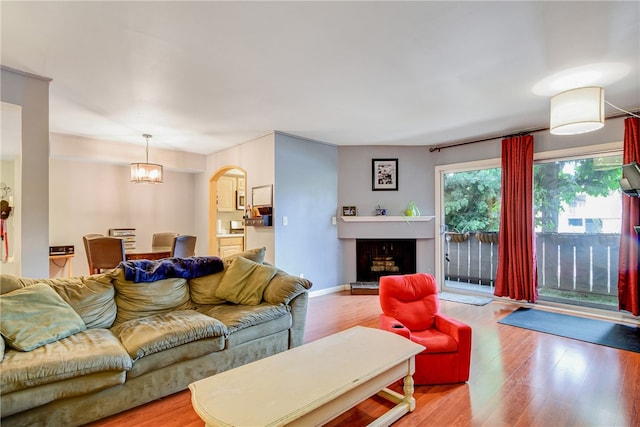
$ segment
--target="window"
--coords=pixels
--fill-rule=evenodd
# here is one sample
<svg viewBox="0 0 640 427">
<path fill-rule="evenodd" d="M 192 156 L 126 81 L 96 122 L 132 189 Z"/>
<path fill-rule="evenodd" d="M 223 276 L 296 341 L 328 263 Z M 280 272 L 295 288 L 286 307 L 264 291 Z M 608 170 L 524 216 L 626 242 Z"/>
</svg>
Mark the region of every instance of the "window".
<svg viewBox="0 0 640 427">
<path fill-rule="evenodd" d="M 615 310 L 617 306 L 617 270 L 621 220 L 621 200 L 623 196 L 619 188 L 622 158 L 620 143 L 604 145 L 602 150 L 617 150 L 605 155 L 578 154 L 575 150 L 552 153 L 539 153 L 534 166 L 534 189 L 536 232 L 536 248 L 538 267 L 538 287 L 540 299 L 576 305 Z M 440 207 L 444 221 L 440 228 L 442 236 L 438 257 L 445 287 L 492 293 L 497 270 L 501 187 L 501 172 L 498 160 L 437 167 L 441 188 Z"/>
</svg>

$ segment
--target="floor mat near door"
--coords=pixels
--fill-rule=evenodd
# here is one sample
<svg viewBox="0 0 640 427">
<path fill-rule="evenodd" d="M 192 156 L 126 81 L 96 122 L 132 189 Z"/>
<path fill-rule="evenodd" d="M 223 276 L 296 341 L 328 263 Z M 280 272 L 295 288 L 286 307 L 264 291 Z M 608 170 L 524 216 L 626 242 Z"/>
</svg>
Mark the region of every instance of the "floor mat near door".
<svg viewBox="0 0 640 427">
<path fill-rule="evenodd" d="M 522 307 L 513 312 L 498 322 L 498 323 L 532 330 L 606 346 L 640 353 L 640 328 L 608 321 L 587 318 Z"/>
</svg>

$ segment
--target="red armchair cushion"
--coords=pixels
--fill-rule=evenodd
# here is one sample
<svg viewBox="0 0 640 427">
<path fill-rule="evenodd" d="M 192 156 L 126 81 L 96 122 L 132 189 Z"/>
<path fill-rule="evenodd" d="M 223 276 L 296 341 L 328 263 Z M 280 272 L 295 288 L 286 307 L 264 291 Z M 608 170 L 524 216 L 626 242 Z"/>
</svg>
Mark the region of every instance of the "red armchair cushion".
<svg viewBox="0 0 640 427">
<path fill-rule="evenodd" d="M 426 349 L 421 353 L 441 353 L 454 352 L 458 351 L 458 344 L 452 337 L 435 329 L 429 329 L 424 331 L 412 332 L 411 331 L 410 340 L 426 347 Z"/>
<path fill-rule="evenodd" d="M 435 322 L 435 316 L 439 309 L 439 301 L 437 295 L 437 285 L 435 279 L 432 275 L 420 274 L 386 276 L 380 277 L 379 298 L 383 313 L 394 318 L 411 331 L 420 331 L 432 328 Z"/>
</svg>

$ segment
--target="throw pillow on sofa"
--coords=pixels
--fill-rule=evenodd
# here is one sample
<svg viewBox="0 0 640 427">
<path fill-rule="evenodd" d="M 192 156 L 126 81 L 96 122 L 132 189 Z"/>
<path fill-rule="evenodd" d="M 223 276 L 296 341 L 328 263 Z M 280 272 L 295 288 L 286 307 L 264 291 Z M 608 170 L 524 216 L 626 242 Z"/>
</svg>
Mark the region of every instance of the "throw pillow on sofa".
<svg viewBox="0 0 640 427">
<path fill-rule="evenodd" d="M 247 305 L 257 305 L 261 303 L 264 290 L 277 272 L 277 268 L 269 265 L 259 264 L 239 256 L 230 265 L 223 276 L 215 293 L 216 297 L 238 304 Z"/>
<path fill-rule="evenodd" d="M 192 299 L 194 303 L 203 305 L 222 304 L 226 302 L 226 300 L 215 295 L 222 279 L 229 267 L 235 259 L 242 257 L 260 264 L 264 263 L 264 258 L 266 251 L 266 246 L 245 251 L 223 258 L 224 266 L 224 270 L 221 272 L 196 278 L 189 279 L 189 286 Z"/>
<path fill-rule="evenodd" d="M 48 285 L 41 283 L 0 295 L 0 332 L 7 341 L 8 345 L 20 351 L 29 351 L 55 341 L 62 339 L 87 329 L 81 317 Z"/>
<path fill-rule="evenodd" d="M 260 248 L 256 248 L 237 253 L 223 258 L 224 264 L 229 264 L 239 257 L 241 257 L 260 264 L 264 263 L 264 259 L 266 252 L 266 247 L 262 247 Z"/>
</svg>

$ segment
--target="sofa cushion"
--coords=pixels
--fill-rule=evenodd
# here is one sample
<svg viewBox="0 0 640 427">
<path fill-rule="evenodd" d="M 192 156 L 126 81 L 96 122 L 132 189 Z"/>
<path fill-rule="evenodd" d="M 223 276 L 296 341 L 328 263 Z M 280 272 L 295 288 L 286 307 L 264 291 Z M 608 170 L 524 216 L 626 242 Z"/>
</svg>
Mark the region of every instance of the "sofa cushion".
<svg viewBox="0 0 640 427">
<path fill-rule="evenodd" d="M 31 387 L 98 372 L 117 371 L 124 371 L 130 369 L 132 365 L 131 359 L 119 341 L 108 329 L 88 329 L 84 331 L 38 348 L 28 353 L 8 349 L 1 364 L 0 375 L 0 395 Z"/>
<path fill-rule="evenodd" d="M 272 266 L 257 263 L 242 257 L 238 257 L 233 261 L 224 274 L 216 291 L 214 296 L 237 304 L 248 305 L 256 305 L 261 303 L 264 290 L 277 272 L 277 268 Z"/>
<path fill-rule="evenodd" d="M 102 274 L 85 277 L 81 277 L 79 281 L 68 282 L 68 283 L 58 281 L 50 284 L 53 288 L 80 316 L 83 320 L 87 328 L 110 328 L 116 318 L 117 308 L 115 300 L 115 290 L 111 281 L 111 277 L 105 274 Z"/>
<path fill-rule="evenodd" d="M 109 371 L 105 372 L 97 372 L 35 386 L 9 393 L 0 394 L 0 408 L 2 408 L 2 416 L 5 417 L 42 406 L 55 401 L 76 396 L 81 396 L 124 383 L 127 377 L 125 371 Z M 54 421 L 54 419 L 49 418 L 46 423 L 39 424 L 22 421 L 21 425 L 71 425 Z"/>
<path fill-rule="evenodd" d="M 161 351 L 157 353 L 147 355 L 140 359 L 136 360 L 131 370 L 126 373 L 127 381 L 153 371 L 179 363 L 199 358 L 203 356 L 222 351 L 225 349 L 226 341 L 226 337 L 220 335 L 219 337 L 207 338 L 201 339 Z"/>
<path fill-rule="evenodd" d="M 125 280 L 123 271 L 119 270 L 113 281 L 116 291 L 117 316 L 114 326 L 130 320 L 166 313 L 176 310 L 185 310 L 193 307 L 190 297 L 187 281 L 182 278 L 172 278 L 149 282 L 138 283 Z"/>
<path fill-rule="evenodd" d="M 228 334 L 232 334 L 240 330 L 272 321 L 284 316 L 290 318 L 288 308 L 282 304 L 270 304 L 264 303 L 254 306 L 242 306 L 229 303 L 224 304 L 198 307 L 198 311 L 216 319 L 222 322 L 227 328 Z"/>
<path fill-rule="evenodd" d="M 188 283 L 192 301 L 197 304 L 201 304 L 205 305 L 212 304 L 221 304 L 226 302 L 224 299 L 216 297 L 215 294 L 219 286 L 221 280 L 228 268 L 229 264 L 226 262 L 223 271 L 213 274 L 192 279 L 189 279 Z"/>
<path fill-rule="evenodd" d="M 114 327 L 112 331 L 121 341 L 130 356 L 134 361 L 148 355 L 156 353 L 194 341 L 202 339 L 227 335 L 227 328 L 218 320 L 192 310 L 179 310 L 169 313 L 131 320 Z"/>
<path fill-rule="evenodd" d="M 8 345 L 20 351 L 29 351 L 87 329 L 84 322 L 68 303 L 63 300 L 50 286 L 42 283 L 16 290 L 0 296 L 0 332 L 7 341 Z"/>
</svg>

